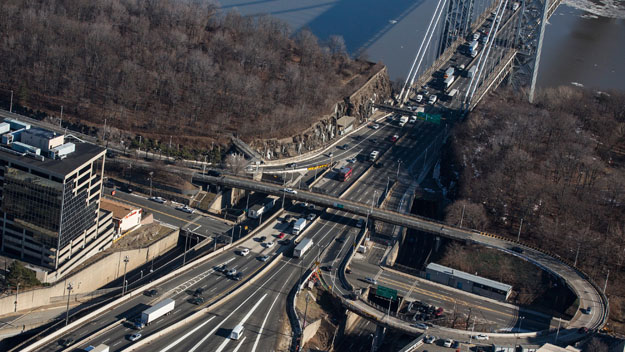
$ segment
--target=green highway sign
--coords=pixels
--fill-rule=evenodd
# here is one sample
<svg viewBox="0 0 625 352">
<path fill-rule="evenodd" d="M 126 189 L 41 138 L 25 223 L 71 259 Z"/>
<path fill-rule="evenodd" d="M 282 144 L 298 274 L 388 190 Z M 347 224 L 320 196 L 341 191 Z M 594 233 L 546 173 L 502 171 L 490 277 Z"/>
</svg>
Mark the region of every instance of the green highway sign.
<svg viewBox="0 0 625 352">
<path fill-rule="evenodd" d="M 345 208 L 344 207 L 343 204 L 335 203 L 334 202 L 334 207 L 341 209 Z"/>
<path fill-rule="evenodd" d="M 418 112 L 416 116 L 419 120 L 424 121 L 440 124 L 442 117 L 440 114 L 429 114 L 422 112 Z"/>
<path fill-rule="evenodd" d="M 397 300 L 397 290 L 378 285 L 377 287 L 376 294 L 378 296 L 393 300 Z"/>
</svg>

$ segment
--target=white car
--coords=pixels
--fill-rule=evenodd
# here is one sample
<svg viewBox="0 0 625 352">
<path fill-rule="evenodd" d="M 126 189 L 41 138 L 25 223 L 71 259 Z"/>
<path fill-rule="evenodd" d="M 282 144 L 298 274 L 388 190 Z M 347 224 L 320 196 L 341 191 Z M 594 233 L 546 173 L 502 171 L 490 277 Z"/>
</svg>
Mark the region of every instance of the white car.
<svg viewBox="0 0 625 352">
<path fill-rule="evenodd" d="M 436 337 L 434 336 L 429 335 L 424 338 L 424 342 L 427 344 L 432 344 L 436 339 Z"/>
<path fill-rule="evenodd" d="M 346 160 L 348 163 L 356 163 L 357 159 L 356 161 L 356 158 L 353 157 Z"/>
<path fill-rule="evenodd" d="M 129 340 L 134 342 L 135 341 L 139 340 L 142 336 L 141 333 L 136 333 L 134 334 L 133 334 L 129 336 Z"/>
<path fill-rule="evenodd" d="M 453 340 L 451 339 L 445 339 L 443 342 L 443 346 L 446 347 L 450 347 L 452 346 Z"/>
<path fill-rule="evenodd" d="M 473 34 L 473 41 L 477 41 L 480 37 L 480 33 L 478 32 L 477 32 Z"/>
<path fill-rule="evenodd" d="M 435 104 L 437 100 L 437 96 L 435 95 L 431 95 L 429 99 L 429 104 Z"/>
<path fill-rule="evenodd" d="M 377 124 L 373 124 L 372 126 L 372 129 L 376 130 L 379 129 L 380 125 L 379 127 L 379 124 L 375 123 Z"/>
<path fill-rule="evenodd" d="M 161 197 L 150 197 L 149 200 L 162 204 L 166 202 L 166 200 Z"/>
<path fill-rule="evenodd" d="M 189 207 L 185 205 L 186 206 L 181 206 L 176 208 L 176 210 L 182 211 L 187 213 L 192 214 L 194 213 L 195 209 Z"/>
<path fill-rule="evenodd" d="M 476 340 L 477 340 L 486 341 L 484 340 L 489 340 L 489 336 L 488 336 L 484 334 L 479 334 L 472 337 Z"/>
<path fill-rule="evenodd" d="M 268 242 L 267 242 L 264 244 L 266 248 L 270 248 L 274 246 L 274 242 L 272 241 Z"/>
<path fill-rule="evenodd" d="M 316 214 L 312 213 L 310 214 L 308 214 L 307 219 L 308 221 L 312 221 L 316 218 Z"/>
<path fill-rule="evenodd" d="M 415 100 L 417 103 L 421 103 L 422 102 L 424 97 L 423 96 L 422 94 L 417 94 Z"/>
<path fill-rule="evenodd" d="M 293 188 L 285 188 L 281 191 L 292 194 L 297 194 L 297 191 L 292 189 Z"/>
<path fill-rule="evenodd" d="M 373 278 L 369 277 L 366 277 L 365 280 L 367 282 L 374 285 L 377 285 L 377 280 Z"/>
</svg>

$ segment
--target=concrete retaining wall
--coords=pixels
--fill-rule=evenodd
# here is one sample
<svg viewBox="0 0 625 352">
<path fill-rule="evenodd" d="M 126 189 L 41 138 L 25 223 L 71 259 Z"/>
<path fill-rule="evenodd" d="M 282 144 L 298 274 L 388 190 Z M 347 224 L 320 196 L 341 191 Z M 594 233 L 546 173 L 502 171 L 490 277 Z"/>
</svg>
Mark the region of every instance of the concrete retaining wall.
<svg viewBox="0 0 625 352">
<path fill-rule="evenodd" d="M 18 293 L 17 306 L 15 296 L 10 296 L 0 299 L 0 315 L 10 314 L 16 311 L 25 311 L 67 300 L 67 287 L 71 283 L 73 287 L 70 300 L 76 302 L 86 301 L 94 296 L 85 296 L 86 293 L 90 293 L 124 275 L 124 257 L 128 256 L 129 260 L 126 270 L 128 272 L 144 264 L 166 252 L 177 244 L 179 231 L 172 229 L 171 233 L 149 246 L 142 248 L 111 253 L 74 274 L 65 278 L 54 285 Z"/>
</svg>

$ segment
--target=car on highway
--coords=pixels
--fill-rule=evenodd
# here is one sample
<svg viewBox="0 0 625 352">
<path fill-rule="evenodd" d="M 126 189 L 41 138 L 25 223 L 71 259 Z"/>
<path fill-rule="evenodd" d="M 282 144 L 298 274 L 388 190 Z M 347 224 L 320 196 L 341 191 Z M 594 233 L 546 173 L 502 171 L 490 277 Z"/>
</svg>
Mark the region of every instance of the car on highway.
<svg viewBox="0 0 625 352">
<path fill-rule="evenodd" d="M 260 236 L 258 239 L 259 242 L 263 242 L 268 238 L 265 236 Z"/>
<path fill-rule="evenodd" d="M 288 215 L 285 215 L 284 220 L 284 222 L 289 222 L 291 220 L 292 216 L 290 214 L 286 214 Z"/>
<path fill-rule="evenodd" d="M 308 213 L 307 219 L 308 221 L 312 221 L 316 218 L 316 214 L 312 213 L 310 213 L 309 215 Z"/>
<path fill-rule="evenodd" d="M 296 168 L 297 166 L 297 164 L 295 163 L 289 163 L 285 166 L 288 168 Z"/>
<path fill-rule="evenodd" d="M 219 265 L 214 268 L 216 270 L 214 271 L 221 272 L 225 272 L 227 268 L 227 264 L 222 264 L 220 265 Z"/>
<path fill-rule="evenodd" d="M 374 285 L 377 285 L 377 280 L 375 278 L 367 277 L 365 279 L 366 283 L 367 282 Z"/>
<path fill-rule="evenodd" d="M 261 255 L 263 256 L 259 256 L 258 259 L 259 260 L 262 262 L 266 262 L 269 258 L 269 256 L 267 255 Z"/>
<path fill-rule="evenodd" d="M 445 339 L 443 342 L 443 346 L 446 347 L 451 347 L 453 343 L 453 340 L 451 339 Z"/>
<path fill-rule="evenodd" d="M 59 344 L 63 347 L 68 347 L 72 345 L 75 341 L 73 338 L 70 337 L 59 340 Z"/>
<path fill-rule="evenodd" d="M 376 123 L 377 124 L 374 124 L 370 127 L 375 130 L 379 129 L 380 125 Z"/>
<path fill-rule="evenodd" d="M 511 250 L 517 253 L 523 253 L 523 249 L 517 246 L 513 247 L 512 246 Z"/>
<path fill-rule="evenodd" d="M 149 297 L 153 297 L 157 295 L 158 294 L 158 290 L 154 289 L 146 290 L 144 294 Z"/>
<path fill-rule="evenodd" d="M 134 342 L 135 341 L 139 340 L 142 336 L 141 333 L 134 333 L 129 336 L 129 340 Z"/>
<path fill-rule="evenodd" d="M 395 134 L 390 138 L 391 142 L 396 142 L 398 140 L 399 136 L 400 135 Z"/>
<path fill-rule="evenodd" d="M 338 241 L 340 243 L 344 243 L 345 241 L 346 240 L 342 237 L 338 237 L 337 239 L 336 237 L 336 241 Z"/>
<path fill-rule="evenodd" d="M 333 152 L 330 152 L 326 155 L 331 158 L 334 156 Z"/>
<path fill-rule="evenodd" d="M 349 144 L 343 144 L 340 148 L 340 149 L 347 150 L 349 148 Z"/>
<path fill-rule="evenodd" d="M 243 275 L 243 273 L 241 272 L 239 272 L 231 278 L 235 279 L 233 280 L 240 281 L 242 279 Z"/>
<path fill-rule="evenodd" d="M 473 34 L 473 41 L 477 41 L 480 37 L 480 33 L 478 32 L 477 32 Z"/>
<path fill-rule="evenodd" d="M 237 272 L 236 269 L 232 268 L 234 269 L 230 269 L 226 272 L 226 276 L 232 276 L 236 275 Z"/>
<path fill-rule="evenodd" d="M 270 242 L 265 242 L 264 245 L 266 248 L 271 248 L 273 247 L 275 243 L 272 241 L 268 241 Z"/>
<path fill-rule="evenodd" d="M 206 288 L 200 287 L 195 290 L 194 295 L 196 297 L 200 296 L 204 293 L 205 289 Z"/>
<path fill-rule="evenodd" d="M 356 226 L 358 228 L 362 228 L 365 222 L 365 220 L 361 218 L 360 218 L 357 223 Z"/>
<path fill-rule="evenodd" d="M 489 340 L 489 336 L 484 334 L 478 334 L 472 337 L 476 340 L 482 341 Z"/>
<path fill-rule="evenodd" d="M 430 335 L 429 335 L 425 337 L 423 341 L 427 344 L 432 344 L 435 340 L 436 342 L 436 336 Z"/>
<path fill-rule="evenodd" d="M 324 271 L 331 272 L 332 270 L 332 265 L 325 265 L 327 266 L 323 266 L 322 268 Z"/>
<path fill-rule="evenodd" d="M 276 237 L 279 239 L 283 239 L 286 235 L 286 234 L 282 232 Z"/>
<path fill-rule="evenodd" d="M 148 199 L 157 203 L 163 204 L 167 201 L 164 198 L 160 197 L 151 197 Z"/>
<path fill-rule="evenodd" d="M 589 306 L 583 311 L 586 314 L 591 314 L 592 312 L 592 308 L 593 307 Z"/>
<path fill-rule="evenodd" d="M 354 157 L 350 158 L 346 160 L 348 163 L 356 163 L 357 159 Z"/>
<path fill-rule="evenodd" d="M 297 194 L 297 191 L 292 189 L 293 188 L 285 188 L 283 189 L 282 190 L 282 191 L 288 193 L 293 194 Z"/>
<path fill-rule="evenodd" d="M 428 103 L 433 105 L 434 104 L 435 104 L 437 100 L 437 96 L 435 95 L 431 95 L 429 99 Z"/>
<path fill-rule="evenodd" d="M 417 94 L 415 100 L 418 104 L 419 103 L 423 102 L 424 96 L 423 98 L 423 94 Z"/>
<path fill-rule="evenodd" d="M 193 214 L 195 211 L 196 210 L 185 205 L 177 207 L 174 209 L 181 211 L 191 214 Z"/>
<path fill-rule="evenodd" d="M 196 305 L 200 305 L 200 304 L 204 303 L 204 298 L 202 297 L 193 297 L 189 302 Z"/>
<path fill-rule="evenodd" d="M 427 325 L 423 323 L 416 323 L 411 326 L 415 327 L 419 329 L 426 330 L 429 328 L 428 325 Z"/>
</svg>

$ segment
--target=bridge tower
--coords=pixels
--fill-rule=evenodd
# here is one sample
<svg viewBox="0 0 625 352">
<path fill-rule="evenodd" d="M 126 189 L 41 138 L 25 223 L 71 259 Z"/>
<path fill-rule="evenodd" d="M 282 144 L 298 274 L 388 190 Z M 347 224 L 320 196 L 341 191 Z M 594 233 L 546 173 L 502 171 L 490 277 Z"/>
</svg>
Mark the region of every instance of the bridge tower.
<svg viewBox="0 0 625 352">
<path fill-rule="evenodd" d="M 529 101 L 533 102 L 542 46 L 546 23 L 548 19 L 553 13 L 562 0 L 521 0 L 521 15 L 518 19 L 517 34 L 515 40 L 515 45 L 518 51 L 515 60 L 515 67 L 509 81 L 513 86 L 518 87 L 525 86 L 529 84 L 530 88 L 528 95 Z"/>
</svg>

